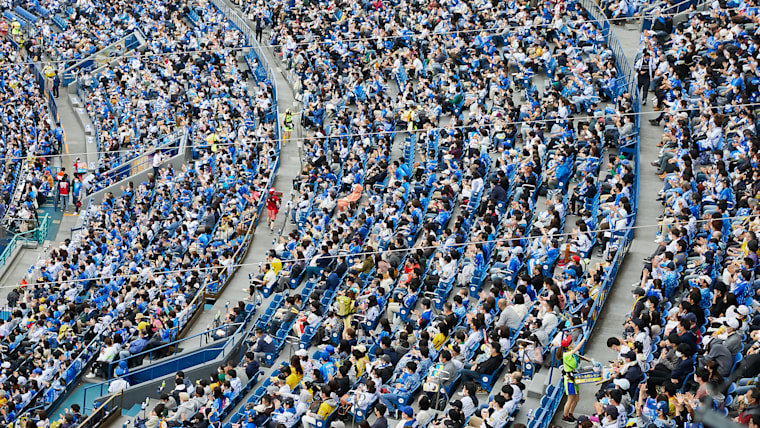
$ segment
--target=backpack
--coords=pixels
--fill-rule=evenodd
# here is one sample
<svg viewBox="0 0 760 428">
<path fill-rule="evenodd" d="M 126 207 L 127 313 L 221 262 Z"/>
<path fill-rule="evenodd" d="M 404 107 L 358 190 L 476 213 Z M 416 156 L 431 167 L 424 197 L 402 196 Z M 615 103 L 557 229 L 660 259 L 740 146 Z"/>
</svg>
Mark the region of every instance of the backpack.
<svg viewBox="0 0 760 428">
<path fill-rule="evenodd" d="M 354 313 L 355 313 L 356 309 L 354 306 L 354 301 L 349 297 L 344 295 L 337 298 L 337 316 L 345 317 Z"/>
</svg>

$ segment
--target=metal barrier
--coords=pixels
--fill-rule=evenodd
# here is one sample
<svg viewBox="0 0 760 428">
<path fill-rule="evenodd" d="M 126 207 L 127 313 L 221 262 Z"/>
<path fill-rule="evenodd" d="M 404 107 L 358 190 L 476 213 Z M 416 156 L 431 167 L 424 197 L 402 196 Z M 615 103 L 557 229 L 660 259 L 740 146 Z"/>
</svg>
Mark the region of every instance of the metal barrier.
<svg viewBox="0 0 760 428">
<path fill-rule="evenodd" d="M 77 428 L 91 428 L 107 422 L 112 417 L 120 413 L 122 407 L 123 393 L 119 393 L 113 395 L 95 409 L 92 414 L 85 418 L 82 422 L 78 424 Z"/>
<path fill-rule="evenodd" d="M 107 183 L 103 181 L 96 183 L 90 191 L 91 194 L 100 190 L 151 167 L 155 154 L 160 152 L 164 160 L 171 158 L 181 153 L 189 136 L 189 129 L 185 128 L 184 130 L 175 132 L 165 137 L 163 142 L 160 146 L 154 147 L 146 147 L 144 152 L 133 158 L 124 160 L 120 165 L 113 168 L 100 174 L 103 177 L 111 178 L 113 182 Z M 134 152 L 124 152 L 124 157 L 134 156 Z M 99 158 L 101 152 L 98 151 Z"/>
<path fill-rule="evenodd" d="M 88 58 L 66 68 L 62 74 L 61 82 L 62 86 L 66 87 L 77 79 L 77 73 L 90 71 L 109 62 L 114 54 L 125 53 L 138 47 L 145 42 L 145 37 L 137 28 L 133 32 L 114 43 L 106 47 L 95 53 Z"/>
<path fill-rule="evenodd" d="M 155 348 L 132 355 L 126 358 L 115 360 L 109 363 L 109 369 L 106 374 L 109 380 L 114 369 L 123 361 L 136 360 L 141 360 L 141 365 L 150 364 L 161 359 L 176 355 L 181 351 L 180 344 L 186 343 L 194 339 L 198 340 L 197 348 L 201 348 L 218 341 L 208 338 L 224 327 L 244 325 L 242 322 L 228 324 L 193 335 L 185 338 L 179 339 Z"/>
<path fill-rule="evenodd" d="M 40 219 L 36 228 L 29 231 L 16 234 L 9 243 L 0 255 L 0 266 L 3 266 L 11 256 L 17 245 L 21 242 L 35 242 L 40 245 L 44 242 L 50 223 L 50 216 L 46 214 Z"/>
</svg>

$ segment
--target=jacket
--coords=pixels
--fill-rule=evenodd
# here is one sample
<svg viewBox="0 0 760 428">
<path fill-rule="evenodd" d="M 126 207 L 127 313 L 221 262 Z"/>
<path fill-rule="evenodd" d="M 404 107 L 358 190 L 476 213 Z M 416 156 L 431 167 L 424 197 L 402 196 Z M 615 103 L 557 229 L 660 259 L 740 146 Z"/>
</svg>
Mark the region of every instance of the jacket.
<svg viewBox="0 0 760 428">
<path fill-rule="evenodd" d="M 183 415 L 188 422 L 192 416 L 196 413 L 197 409 L 194 401 L 186 401 L 178 406 L 175 414 L 168 420 L 173 421 L 183 422 Z"/>
</svg>

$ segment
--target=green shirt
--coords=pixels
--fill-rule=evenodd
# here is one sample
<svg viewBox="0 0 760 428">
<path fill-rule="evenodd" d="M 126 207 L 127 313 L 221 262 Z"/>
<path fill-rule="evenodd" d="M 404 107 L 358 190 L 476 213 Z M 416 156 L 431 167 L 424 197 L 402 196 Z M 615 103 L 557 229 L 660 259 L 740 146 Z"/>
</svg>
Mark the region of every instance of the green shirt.
<svg viewBox="0 0 760 428">
<path fill-rule="evenodd" d="M 576 355 L 567 351 L 563 353 L 563 368 L 565 372 L 572 372 L 576 371 L 578 359 Z"/>
</svg>

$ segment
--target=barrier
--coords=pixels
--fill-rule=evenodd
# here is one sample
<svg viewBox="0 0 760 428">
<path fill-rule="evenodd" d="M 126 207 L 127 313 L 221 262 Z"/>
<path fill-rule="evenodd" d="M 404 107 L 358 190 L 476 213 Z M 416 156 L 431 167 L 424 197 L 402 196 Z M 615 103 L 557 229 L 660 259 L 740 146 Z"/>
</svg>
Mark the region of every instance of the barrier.
<svg viewBox="0 0 760 428">
<path fill-rule="evenodd" d="M 145 38 L 139 30 L 134 30 L 133 32 L 114 43 L 106 47 L 95 53 L 88 58 L 66 68 L 62 75 L 62 85 L 67 86 L 72 83 L 77 79 L 76 74 L 93 70 L 110 62 L 111 58 L 114 54 L 124 54 L 136 48 L 145 43 Z"/>
<path fill-rule="evenodd" d="M 118 414 L 120 414 L 119 410 L 123 407 L 123 394 L 119 393 L 110 397 L 93 411 L 93 413 L 78 424 L 78 428 L 91 428 L 108 422 Z"/>
<path fill-rule="evenodd" d="M 35 242 L 40 246 L 44 241 L 49 227 L 50 219 L 50 215 L 46 214 L 40 219 L 37 227 L 32 230 L 14 235 L 14 236 L 0 255 L 0 266 L 4 266 L 6 262 L 10 259 L 15 248 L 22 242 Z"/>
</svg>

